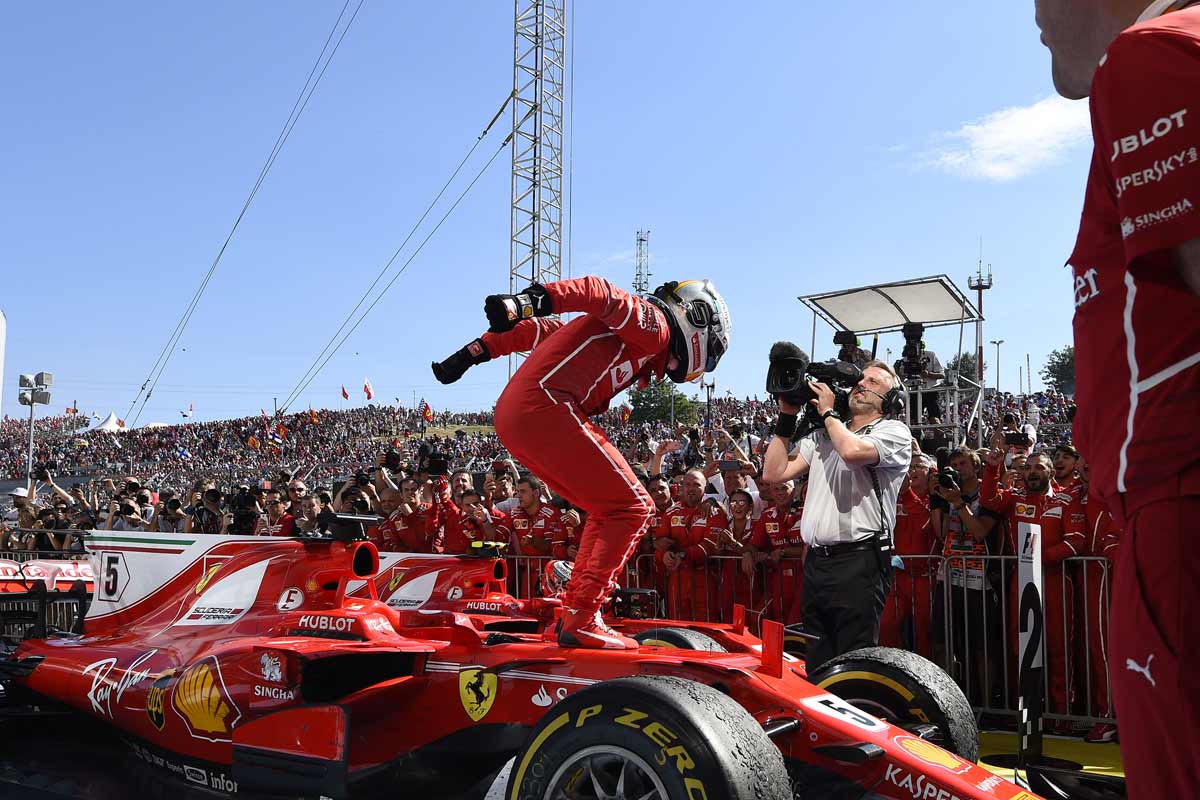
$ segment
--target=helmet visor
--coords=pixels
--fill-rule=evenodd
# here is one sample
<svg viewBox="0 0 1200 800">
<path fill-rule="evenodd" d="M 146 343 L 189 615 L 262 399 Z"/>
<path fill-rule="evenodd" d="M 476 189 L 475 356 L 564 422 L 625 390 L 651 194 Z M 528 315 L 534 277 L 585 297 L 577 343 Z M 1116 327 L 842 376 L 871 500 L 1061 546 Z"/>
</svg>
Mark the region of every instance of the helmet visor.
<svg viewBox="0 0 1200 800">
<path fill-rule="evenodd" d="M 705 371 L 710 372 L 714 371 L 720 359 L 723 355 L 725 351 L 725 345 L 723 341 L 711 327 L 708 332 L 708 341 L 706 351 L 706 358 Z"/>
</svg>

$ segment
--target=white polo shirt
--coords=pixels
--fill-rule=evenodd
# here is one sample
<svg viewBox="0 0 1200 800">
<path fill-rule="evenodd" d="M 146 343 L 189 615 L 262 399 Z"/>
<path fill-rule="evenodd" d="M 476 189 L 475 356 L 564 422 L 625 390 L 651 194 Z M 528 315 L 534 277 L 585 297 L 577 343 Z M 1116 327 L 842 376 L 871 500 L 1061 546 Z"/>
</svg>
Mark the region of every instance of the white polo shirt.
<svg viewBox="0 0 1200 800">
<path fill-rule="evenodd" d="M 898 492 L 911 460 L 911 433 L 907 425 L 897 419 L 882 419 L 863 427 L 869 431 L 861 436 L 874 445 L 879 454 L 878 463 L 872 465 L 878 480 L 882 501 L 876 494 L 868 466 L 849 466 L 838 454 L 824 429 L 814 431 L 798 442 L 799 454 L 809 465 L 807 492 L 801 526 L 802 538 L 806 544 L 823 546 L 869 540 L 881 527 L 881 510 L 889 530 L 894 533 Z"/>
</svg>

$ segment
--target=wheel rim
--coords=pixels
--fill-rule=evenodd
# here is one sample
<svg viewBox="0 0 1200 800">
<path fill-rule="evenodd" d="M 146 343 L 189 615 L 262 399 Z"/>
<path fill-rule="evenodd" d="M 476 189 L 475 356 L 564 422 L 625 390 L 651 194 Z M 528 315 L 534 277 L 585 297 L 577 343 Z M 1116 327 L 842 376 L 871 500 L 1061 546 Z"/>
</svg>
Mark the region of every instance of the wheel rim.
<svg viewBox="0 0 1200 800">
<path fill-rule="evenodd" d="M 616 745 L 596 745 L 577 752 L 558 769 L 549 783 L 545 796 L 546 800 L 669 800 L 665 786 L 649 764 L 635 753 Z"/>
</svg>

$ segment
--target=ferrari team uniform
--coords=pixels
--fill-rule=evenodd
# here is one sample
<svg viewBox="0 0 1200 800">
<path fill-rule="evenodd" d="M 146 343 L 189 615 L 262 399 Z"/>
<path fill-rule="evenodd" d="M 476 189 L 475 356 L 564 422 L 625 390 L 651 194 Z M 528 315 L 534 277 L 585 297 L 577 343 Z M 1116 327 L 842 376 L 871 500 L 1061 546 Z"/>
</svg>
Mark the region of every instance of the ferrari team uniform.
<svg viewBox="0 0 1200 800">
<path fill-rule="evenodd" d="M 1087 487 L 1081 484 L 1072 493 L 1074 522 L 1084 531 L 1088 556 L 1107 559 L 1107 563 L 1096 561 L 1087 561 L 1077 583 L 1081 583 L 1080 592 L 1080 614 L 1085 631 L 1076 630 L 1076 675 L 1087 679 L 1091 687 L 1090 708 L 1083 708 L 1091 716 L 1107 717 L 1112 715 L 1108 661 L 1111 594 L 1115 564 L 1119 550 L 1120 532 L 1102 503 L 1087 491 Z"/>
<path fill-rule="evenodd" d="M 442 532 L 442 503 L 419 504 L 417 508 L 408 514 L 404 514 L 397 510 L 380 526 L 380 533 L 383 544 L 381 550 L 393 552 L 430 553 L 441 553 L 443 549 Z"/>
<path fill-rule="evenodd" d="M 702 501 L 698 506 L 690 507 L 681 502 L 675 504 L 667 510 L 666 534 L 672 541 L 671 551 L 682 553 L 684 561 L 668 576 L 668 617 L 705 621 L 717 621 L 718 577 L 717 562 L 708 560 L 719 552 L 721 532 L 728 528 L 728 518 L 720 508 L 708 501 Z M 662 560 L 665 551 L 660 550 L 655 557 L 661 568 L 665 570 Z"/>
<path fill-rule="evenodd" d="M 1069 261 L 1074 279 L 1077 412 L 1074 422 L 1074 442 L 1090 463 L 1090 484 L 1123 532 L 1112 602 L 1110 669 L 1131 798 L 1193 795 L 1200 768 L 1200 672 L 1194 669 L 1200 625 L 1200 550 L 1191 536 L 1200 513 L 1200 431 L 1194 421 L 1200 405 L 1200 296 L 1183 281 L 1172 250 L 1200 237 L 1200 5 L 1164 13 L 1172 4 L 1156 2 L 1110 45 L 1095 74 L 1090 93 L 1094 150 L 1076 245 Z"/>
<path fill-rule="evenodd" d="M 508 332 L 484 334 L 481 338 L 492 358 L 519 352 L 532 351 L 509 381 L 495 408 L 495 430 L 509 451 L 557 493 L 588 513 L 564 606 L 585 613 L 597 612 L 609 593 L 619 570 L 634 550 L 653 512 L 652 500 L 618 450 L 588 417 L 606 410 L 612 397 L 638 381 L 647 382 L 664 373 L 670 336 L 665 316 L 654 305 L 599 278 L 589 276 L 545 285 L 556 313 L 581 313 L 567 324 L 545 318 L 524 319 Z"/>
<path fill-rule="evenodd" d="M 881 617 L 880 630 L 880 645 L 894 647 L 901 646 L 901 634 L 905 621 L 912 620 L 914 650 L 927 658 L 932 656 L 932 613 L 931 554 L 935 553 L 936 543 L 931 528 L 928 496 L 919 496 L 911 487 L 901 495 L 898 502 L 894 543 L 895 553 L 903 559 L 904 567 L 896 571 L 892 589 Z"/>
<path fill-rule="evenodd" d="M 532 597 L 537 582 L 542 573 L 545 558 L 550 557 L 554 542 L 560 538 L 560 512 L 552 506 L 543 503 L 531 514 L 518 505 L 514 507 L 509 518 L 509 524 L 512 534 L 512 552 L 520 557 L 509 576 L 510 583 L 516 589 L 515 594 L 520 597 Z"/>
<path fill-rule="evenodd" d="M 728 530 L 731 537 L 736 543 L 736 547 L 722 549 L 719 554 L 727 557 L 720 559 L 718 607 L 723 621 L 732 621 L 732 609 L 735 604 L 740 604 L 751 610 L 757 610 L 762 600 L 761 592 L 753 579 L 746 577 L 741 568 L 741 560 L 735 557 L 742 552 L 743 548 L 751 543 L 754 520 L 747 516 L 739 529 L 737 520 L 730 518 Z"/>
<path fill-rule="evenodd" d="M 1049 487 L 1045 493 L 1036 494 L 1024 489 L 1008 490 L 999 486 L 999 466 L 988 465 L 985 470 L 981 492 L 982 503 L 1006 518 L 1009 552 L 1021 552 L 1025 544 L 1018 540 L 1020 522 L 1039 525 L 1043 576 L 1043 617 L 1045 621 L 1046 668 L 1049 686 L 1048 711 L 1059 713 L 1070 713 L 1071 677 L 1066 647 L 1073 637 L 1074 585 L 1073 577 L 1064 570 L 1063 559 L 1083 554 L 1087 547 L 1083 531 L 1074 523 L 1070 496 L 1051 493 Z M 1009 664 L 1018 663 L 1014 649 L 1018 640 L 1017 575 L 1014 570 L 1010 592 L 1008 644 L 1013 656 Z"/>
<path fill-rule="evenodd" d="M 766 594 L 764 600 L 764 618 L 789 624 L 800 622 L 803 575 L 803 559 L 782 558 L 777 562 L 771 559 L 765 560 L 762 565 L 766 573 Z M 787 548 L 802 548 L 804 544 L 801 534 L 803 507 L 799 500 L 794 500 L 786 509 L 774 505 L 764 510 L 754 525 L 751 543 L 757 550 L 768 554 Z"/>
<path fill-rule="evenodd" d="M 560 523 L 552 543 L 552 554 L 555 559 L 566 560 L 574 560 L 569 548 L 579 548 L 583 528 L 583 524 L 575 525 L 568 524 L 565 518 L 565 514 L 560 514 Z M 581 518 L 586 516 L 582 512 L 577 511 Z"/>
<path fill-rule="evenodd" d="M 509 542 L 511 529 L 509 519 L 504 513 L 494 509 L 488 512 L 492 524 L 496 530 L 495 535 L 488 535 L 485 528 L 449 499 L 448 495 L 442 504 L 444 519 L 444 532 L 443 549 L 446 554 L 463 554 L 469 552 L 473 542 L 493 540 L 504 542 Z"/>
</svg>

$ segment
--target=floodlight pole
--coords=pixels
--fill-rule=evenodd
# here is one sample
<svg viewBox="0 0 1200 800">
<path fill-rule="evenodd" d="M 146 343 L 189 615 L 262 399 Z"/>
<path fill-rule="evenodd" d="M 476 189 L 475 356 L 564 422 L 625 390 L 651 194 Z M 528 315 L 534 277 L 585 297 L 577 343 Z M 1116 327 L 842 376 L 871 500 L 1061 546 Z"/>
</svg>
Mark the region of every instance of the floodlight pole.
<svg viewBox="0 0 1200 800">
<path fill-rule="evenodd" d="M 999 374 L 1000 360 L 1000 346 L 1006 341 L 1002 339 L 1000 340 L 991 340 L 990 343 L 995 345 L 997 354 L 996 357 L 996 367 L 995 372 L 996 390 L 998 396 L 1000 392 Z"/>
<path fill-rule="evenodd" d="M 27 455 L 27 477 L 31 487 L 33 484 L 33 478 L 32 474 L 33 460 L 34 430 L 34 414 L 36 405 L 31 390 L 30 397 L 30 410 L 29 437 Z"/>
</svg>

